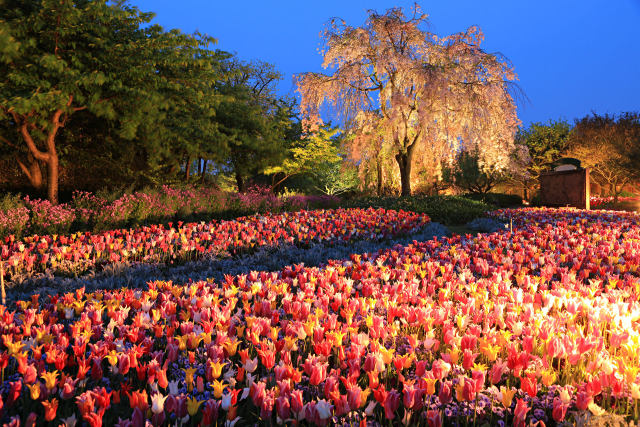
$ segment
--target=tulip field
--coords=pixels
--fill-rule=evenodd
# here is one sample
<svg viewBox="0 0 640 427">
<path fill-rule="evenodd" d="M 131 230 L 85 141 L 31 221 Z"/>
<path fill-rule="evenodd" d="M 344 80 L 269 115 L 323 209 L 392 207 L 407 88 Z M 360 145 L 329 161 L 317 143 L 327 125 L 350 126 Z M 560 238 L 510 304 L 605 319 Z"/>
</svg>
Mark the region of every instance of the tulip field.
<svg viewBox="0 0 640 427">
<path fill-rule="evenodd" d="M 387 211 L 383 209 L 338 209 L 334 210 L 302 211 L 242 217 L 232 221 L 218 221 L 191 223 L 178 222 L 175 227 L 170 222 L 168 228 L 161 225 L 146 226 L 134 229 L 122 229 L 93 234 L 88 232 L 64 236 L 50 235 L 40 236 L 36 235 L 17 240 L 10 236 L 0 243 L 0 259 L 6 263 L 9 276 L 15 276 L 42 272 L 79 274 L 102 267 L 107 264 L 125 262 L 181 262 L 209 255 L 235 255 L 263 246 L 283 244 L 307 245 L 317 242 L 337 240 L 348 241 L 353 239 L 381 237 L 411 231 L 429 221 L 427 216 L 406 212 Z"/>
<path fill-rule="evenodd" d="M 437 238 L 330 261 L 321 267 L 287 266 L 277 272 L 255 271 L 217 281 L 151 282 L 143 289 L 76 290 L 65 294 L 32 298 L 0 309 L 0 423 L 10 425 L 118 426 L 349 425 L 459 426 L 476 425 L 586 425 L 593 419 L 614 419 L 634 426 L 640 419 L 640 216 L 634 213 L 541 209 L 491 211 L 490 216 L 513 226 L 494 233 Z M 155 226 L 99 233 L 5 239 L 0 257 L 8 267 L 7 275 L 88 270 L 113 262 L 174 262 L 222 252 L 230 256 L 260 246 L 285 242 L 303 246 L 322 241 L 366 239 L 412 232 L 430 221 L 426 215 L 378 209 L 341 209 L 252 216 L 233 221 Z"/>
</svg>

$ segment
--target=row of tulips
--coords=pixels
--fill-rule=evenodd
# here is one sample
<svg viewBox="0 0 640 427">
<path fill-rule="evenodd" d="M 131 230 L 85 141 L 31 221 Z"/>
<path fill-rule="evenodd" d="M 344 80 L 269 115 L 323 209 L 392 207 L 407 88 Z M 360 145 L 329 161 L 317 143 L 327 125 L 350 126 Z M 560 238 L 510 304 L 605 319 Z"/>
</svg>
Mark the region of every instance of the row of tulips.
<svg viewBox="0 0 640 427">
<path fill-rule="evenodd" d="M 590 207 L 595 208 L 600 207 L 614 202 L 614 196 L 609 196 L 605 197 L 592 196 L 590 199 Z M 627 203 L 640 202 L 640 197 L 634 196 L 623 196 L 618 197 L 618 202 Z"/>
<path fill-rule="evenodd" d="M 0 261 L 4 261 L 9 277 L 37 273 L 80 273 L 112 263 L 131 262 L 171 262 L 191 260 L 206 256 L 226 254 L 232 255 L 258 247 L 282 244 L 306 245 L 316 242 L 336 240 L 345 241 L 364 238 L 373 239 L 411 232 L 429 222 L 427 215 L 381 209 L 338 209 L 330 210 L 301 211 L 244 217 L 229 221 L 217 221 L 194 223 L 145 226 L 137 229 L 122 229 L 93 234 L 88 232 L 69 235 L 35 235 L 19 240 L 8 237 L 0 244 Z"/>
<path fill-rule="evenodd" d="M 640 216 L 580 211 L 520 210 L 495 213 L 513 219 L 514 231 L 420 242 L 330 263 L 322 269 L 290 266 L 277 273 L 258 272 L 225 278 L 222 283 L 198 282 L 181 285 L 168 282 L 151 282 L 147 291 L 126 289 L 86 293 L 82 290 L 38 302 L 38 295 L 17 304 L 16 312 L 0 306 L 0 365 L 3 381 L 0 391 L 0 421 L 13 425 L 88 425 L 93 426 L 297 424 L 402 425 L 547 425 L 583 422 L 590 417 L 611 414 L 638 422 L 640 395 L 640 281 L 636 273 L 640 260 Z"/>
</svg>

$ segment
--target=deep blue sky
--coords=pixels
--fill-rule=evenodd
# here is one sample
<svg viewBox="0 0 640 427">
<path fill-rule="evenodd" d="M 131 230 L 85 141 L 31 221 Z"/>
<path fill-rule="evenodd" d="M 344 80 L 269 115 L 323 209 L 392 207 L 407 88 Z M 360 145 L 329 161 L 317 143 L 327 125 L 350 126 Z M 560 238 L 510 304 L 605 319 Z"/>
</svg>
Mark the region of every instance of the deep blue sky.
<svg viewBox="0 0 640 427">
<path fill-rule="evenodd" d="M 519 84 L 530 100 L 519 108 L 519 117 L 526 126 L 529 122 L 563 118 L 570 121 L 594 111 L 600 113 L 615 113 L 640 110 L 640 0 L 484 0 L 458 0 L 460 1 L 419 2 L 424 12 L 430 16 L 431 31 L 441 36 L 464 30 L 471 25 L 479 25 L 485 34 L 484 49 L 489 52 L 499 52 L 511 59 L 519 78 Z M 414 1 L 349 0 L 131 0 L 131 4 L 156 14 L 155 22 L 168 29 L 177 28 L 189 33 L 197 30 L 218 39 L 217 48 L 235 53 L 243 60 L 260 59 L 274 64 L 285 76 L 279 87 L 281 93 L 293 93 L 292 75 L 307 71 L 321 71 L 320 32 L 328 19 L 335 16 L 345 19 L 349 25 L 360 26 L 365 22 L 367 8 L 381 12 L 398 5 L 408 11 Z"/>
</svg>

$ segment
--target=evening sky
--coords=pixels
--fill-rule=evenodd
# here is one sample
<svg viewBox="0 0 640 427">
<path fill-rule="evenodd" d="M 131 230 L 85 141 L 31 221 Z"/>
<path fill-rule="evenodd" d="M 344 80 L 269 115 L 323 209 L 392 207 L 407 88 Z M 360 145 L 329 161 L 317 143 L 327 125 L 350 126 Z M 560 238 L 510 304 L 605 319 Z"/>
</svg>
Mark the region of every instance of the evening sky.
<svg viewBox="0 0 640 427">
<path fill-rule="evenodd" d="M 526 0 L 444 1 L 418 2 L 431 21 L 429 30 L 441 36 L 461 31 L 472 25 L 478 25 L 485 34 L 484 49 L 488 52 L 500 52 L 512 62 L 528 101 L 519 103 L 518 115 L 524 124 L 561 118 L 571 121 L 594 111 L 601 114 L 640 110 L 640 0 Z M 279 86 L 280 94 L 295 94 L 292 75 L 308 71 L 321 71 L 320 32 L 330 17 L 340 17 L 353 26 L 363 26 L 368 8 L 382 13 L 391 7 L 398 6 L 410 11 L 413 1 L 363 0 L 181 0 L 131 0 L 132 4 L 144 11 L 156 12 L 154 22 L 168 29 L 177 28 L 189 34 L 197 30 L 218 39 L 217 48 L 235 53 L 242 60 L 261 60 L 272 63 L 286 76 Z"/>
</svg>

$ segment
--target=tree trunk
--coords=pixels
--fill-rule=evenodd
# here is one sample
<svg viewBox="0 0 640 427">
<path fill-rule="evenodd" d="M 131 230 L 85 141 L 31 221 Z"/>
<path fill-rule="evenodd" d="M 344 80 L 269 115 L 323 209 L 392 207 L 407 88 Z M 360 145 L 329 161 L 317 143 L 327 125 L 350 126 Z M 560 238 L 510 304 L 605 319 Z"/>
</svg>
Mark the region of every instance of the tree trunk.
<svg viewBox="0 0 640 427">
<path fill-rule="evenodd" d="M 55 205 L 59 204 L 58 203 L 59 183 L 59 160 L 56 151 L 50 153 L 49 160 L 47 164 L 48 168 L 47 170 L 48 174 L 48 198 L 51 203 Z"/>
<path fill-rule="evenodd" d="M 203 160 L 202 163 L 203 163 L 200 178 L 201 183 L 204 183 L 208 160 Z"/>
<path fill-rule="evenodd" d="M 29 122 L 24 118 L 14 115 L 15 122 L 20 124 L 20 131 L 29 150 L 35 159 L 46 163 L 48 175 L 47 177 L 48 197 L 49 201 L 54 205 L 58 204 L 58 198 L 59 160 L 56 149 L 55 142 L 55 138 L 59 129 L 64 125 L 65 120 L 61 118 L 63 114 L 63 109 L 55 111 L 51 119 L 52 127 L 46 138 L 46 151 L 41 151 L 36 145 L 29 131 Z M 73 98 L 71 97 L 68 105 L 70 105 Z"/>
<path fill-rule="evenodd" d="M 27 177 L 29 181 L 31 186 L 37 190 L 41 190 L 44 184 L 43 177 L 39 162 L 33 155 L 29 152 L 27 156 L 27 162 L 26 166 L 17 156 L 16 159 L 20 167 L 20 168 Z"/>
<path fill-rule="evenodd" d="M 185 171 L 185 181 L 187 181 L 188 182 L 190 174 L 191 162 L 190 158 L 188 157 L 187 156 Z"/>
<path fill-rule="evenodd" d="M 407 146 L 406 152 L 403 153 L 401 152 L 395 155 L 399 168 L 400 172 L 401 184 L 401 196 L 411 196 L 411 185 L 410 181 L 411 175 L 412 158 L 414 153 L 415 143 L 413 143 Z"/>
<path fill-rule="evenodd" d="M 242 176 L 240 172 L 236 170 L 235 175 L 239 194 L 240 193 L 244 193 L 246 190 L 246 183 L 243 176 Z"/>
<path fill-rule="evenodd" d="M 376 166 L 377 168 L 377 194 L 379 197 L 382 196 L 383 184 L 383 172 L 381 158 L 380 160 L 378 157 Z"/>
</svg>

